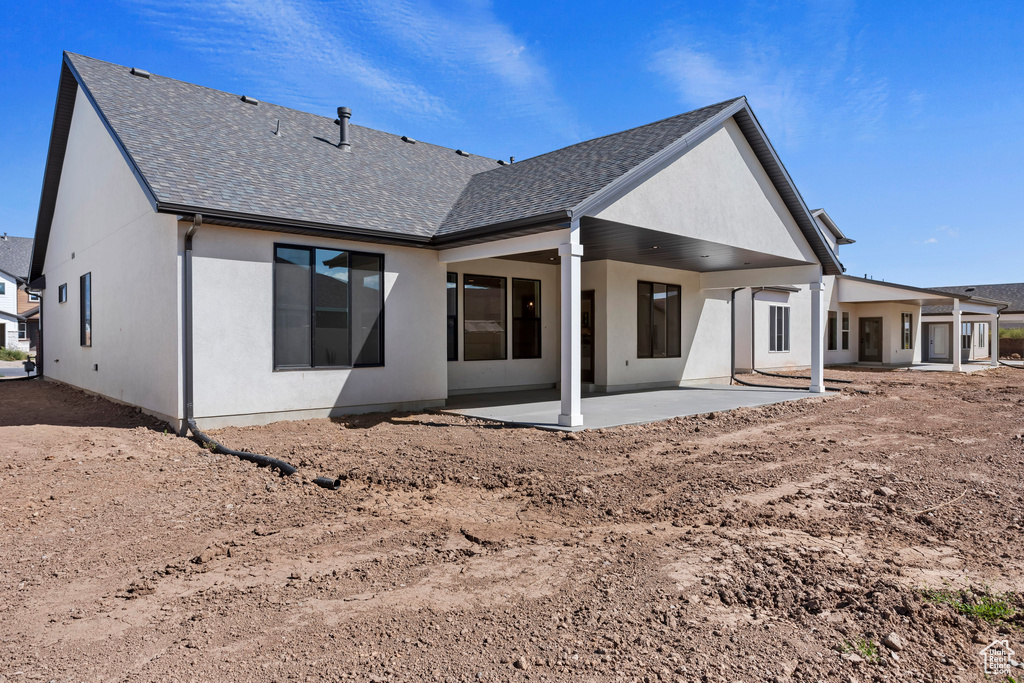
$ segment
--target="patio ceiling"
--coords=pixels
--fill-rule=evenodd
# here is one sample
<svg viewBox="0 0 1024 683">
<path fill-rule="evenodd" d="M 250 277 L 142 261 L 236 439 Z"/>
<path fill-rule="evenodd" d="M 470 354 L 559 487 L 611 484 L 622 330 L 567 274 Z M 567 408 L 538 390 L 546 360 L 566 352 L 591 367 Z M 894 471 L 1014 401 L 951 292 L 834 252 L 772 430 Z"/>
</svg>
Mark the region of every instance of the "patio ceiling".
<svg viewBox="0 0 1024 683">
<path fill-rule="evenodd" d="M 612 260 L 699 272 L 707 272 L 806 265 L 807 262 L 740 248 L 724 244 L 596 219 L 586 219 L 581 228 L 584 261 Z M 508 260 L 558 264 L 558 255 L 555 249 L 503 256 Z"/>
</svg>

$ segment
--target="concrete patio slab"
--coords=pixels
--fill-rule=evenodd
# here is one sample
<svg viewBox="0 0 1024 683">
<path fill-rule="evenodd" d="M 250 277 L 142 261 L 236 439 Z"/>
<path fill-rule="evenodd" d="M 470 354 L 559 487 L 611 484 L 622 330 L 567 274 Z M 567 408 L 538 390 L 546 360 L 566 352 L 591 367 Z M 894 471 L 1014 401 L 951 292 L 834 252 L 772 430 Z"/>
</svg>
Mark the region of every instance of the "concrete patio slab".
<svg viewBox="0 0 1024 683">
<path fill-rule="evenodd" d="M 935 372 L 953 372 L 953 367 L 951 363 L 919 363 L 907 367 L 906 369 L 912 371 Z M 997 366 L 991 366 L 987 360 L 982 362 L 962 362 L 961 367 L 961 373 L 971 373 L 978 372 L 990 369 Z"/>
<path fill-rule="evenodd" d="M 560 406 L 558 390 L 550 390 L 476 394 L 449 398 L 444 411 L 477 418 L 553 430 L 574 431 L 653 422 L 680 417 L 745 407 L 752 407 L 803 399 L 822 395 L 803 390 L 771 389 L 722 385 L 701 385 L 637 392 L 584 394 L 582 398 L 583 427 L 567 428 L 556 424 Z"/>
</svg>

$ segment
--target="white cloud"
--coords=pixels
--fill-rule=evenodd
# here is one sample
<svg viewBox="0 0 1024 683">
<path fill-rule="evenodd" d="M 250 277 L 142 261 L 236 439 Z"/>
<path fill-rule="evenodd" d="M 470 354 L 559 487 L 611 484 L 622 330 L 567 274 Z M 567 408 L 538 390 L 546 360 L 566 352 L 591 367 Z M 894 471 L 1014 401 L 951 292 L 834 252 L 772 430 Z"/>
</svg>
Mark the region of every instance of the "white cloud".
<svg viewBox="0 0 1024 683">
<path fill-rule="evenodd" d="M 934 237 L 930 237 L 924 241 L 924 244 L 932 244 L 937 243 L 940 241 L 938 239 Z"/>
</svg>

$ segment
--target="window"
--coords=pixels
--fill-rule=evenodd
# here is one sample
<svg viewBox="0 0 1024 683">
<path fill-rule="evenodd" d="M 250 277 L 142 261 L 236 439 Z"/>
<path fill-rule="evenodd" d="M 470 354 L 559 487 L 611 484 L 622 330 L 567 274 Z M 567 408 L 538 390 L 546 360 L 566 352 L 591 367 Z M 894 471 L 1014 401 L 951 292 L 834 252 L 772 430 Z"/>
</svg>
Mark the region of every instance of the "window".
<svg viewBox="0 0 1024 683">
<path fill-rule="evenodd" d="M 769 350 L 773 352 L 788 352 L 790 349 L 790 306 L 778 306 L 772 305 L 770 308 Z"/>
<path fill-rule="evenodd" d="M 837 350 L 838 333 L 838 319 L 837 312 L 829 311 L 828 313 L 827 336 L 827 349 L 832 351 Z"/>
<path fill-rule="evenodd" d="M 447 280 L 446 290 L 447 302 L 447 361 L 458 361 L 457 327 L 458 329 L 458 301 L 457 297 L 458 287 L 458 273 L 447 273 Z"/>
<path fill-rule="evenodd" d="M 28 293 L 28 301 L 33 303 L 41 301 L 40 300 L 40 298 L 38 294 L 32 293 Z"/>
<path fill-rule="evenodd" d="M 637 358 L 681 357 L 681 286 L 640 281 L 638 285 L 637 303 L 638 307 Z"/>
<path fill-rule="evenodd" d="M 60 285 L 58 289 L 58 303 L 66 303 L 67 299 L 67 283 Z"/>
<path fill-rule="evenodd" d="M 6 282 L 0 280 L 0 295 L 5 295 L 6 291 Z"/>
<path fill-rule="evenodd" d="M 913 342 L 912 313 L 901 313 L 901 320 L 902 342 L 902 350 L 908 350 L 913 348 Z"/>
<path fill-rule="evenodd" d="M 275 246 L 274 329 L 274 368 L 342 367 L 383 365 L 383 256 L 338 250 L 288 246 Z"/>
<path fill-rule="evenodd" d="M 976 347 L 980 349 L 988 348 L 988 331 L 989 323 L 977 323 Z"/>
<path fill-rule="evenodd" d="M 463 360 L 503 360 L 507 358 L 506 341 L 506 277 L 463 275 L 464 338 Z"/>
<path fill-rule="evenodd" d="M 512 279 L 512 358 L 541 358 L 541 337 L 540 280 Z"/>
<path fill-rule="evenodd" d="M 972 342 L 972 332 L 971 323 L 963 322 L 961 332 L 961 348 L 964 350 L 970 350 Z"/>
<path fill-rule="evenodd" d="M 841 346 L 842 350 L 849 350 L 850 328 L 850 314 L 847 312 L 842 312 L 842 333 Z"/>
<path fill-rule="evenodd" d="M 18 322 L 18 340 L 27 340 L 27 322 Z"/>
<path fill-rule="evenodd" d="M 92 347 L 92 318 L 91 295 L 91 272 L 80 277 L 80 345 L 86 347 Z"/>
</svg>

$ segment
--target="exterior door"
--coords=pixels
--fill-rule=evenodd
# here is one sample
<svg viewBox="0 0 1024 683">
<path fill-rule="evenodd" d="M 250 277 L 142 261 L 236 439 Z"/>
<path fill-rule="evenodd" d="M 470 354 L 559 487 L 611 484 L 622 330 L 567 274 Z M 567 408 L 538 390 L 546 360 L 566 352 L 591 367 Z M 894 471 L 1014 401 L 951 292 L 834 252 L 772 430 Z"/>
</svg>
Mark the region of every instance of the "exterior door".
<svg viewBox="0 0 1024 683">
<path fill-rule="evenodd" d="M 882 362 L 882 356 L 881 342 L 882 332 L 882 318 L 878 317 L 872 318 L 859 318 L 860 328 L 859 360 L 863 362 Z"/>
<path fill-rule="evenodd" d="M 929 360 L 938 360 L 951 361 L 950 346 L 950 326 L 946 324 L 931 324 L 929 327 L 928 337 L 929 349 Z"/>
<path fill-rule="evenodd" d="M 593 383 L 595 379 L 594 317 L 595 307 L 595 294 L 594 290 L 581 291 L 581 383 Z"/>
</svg>

